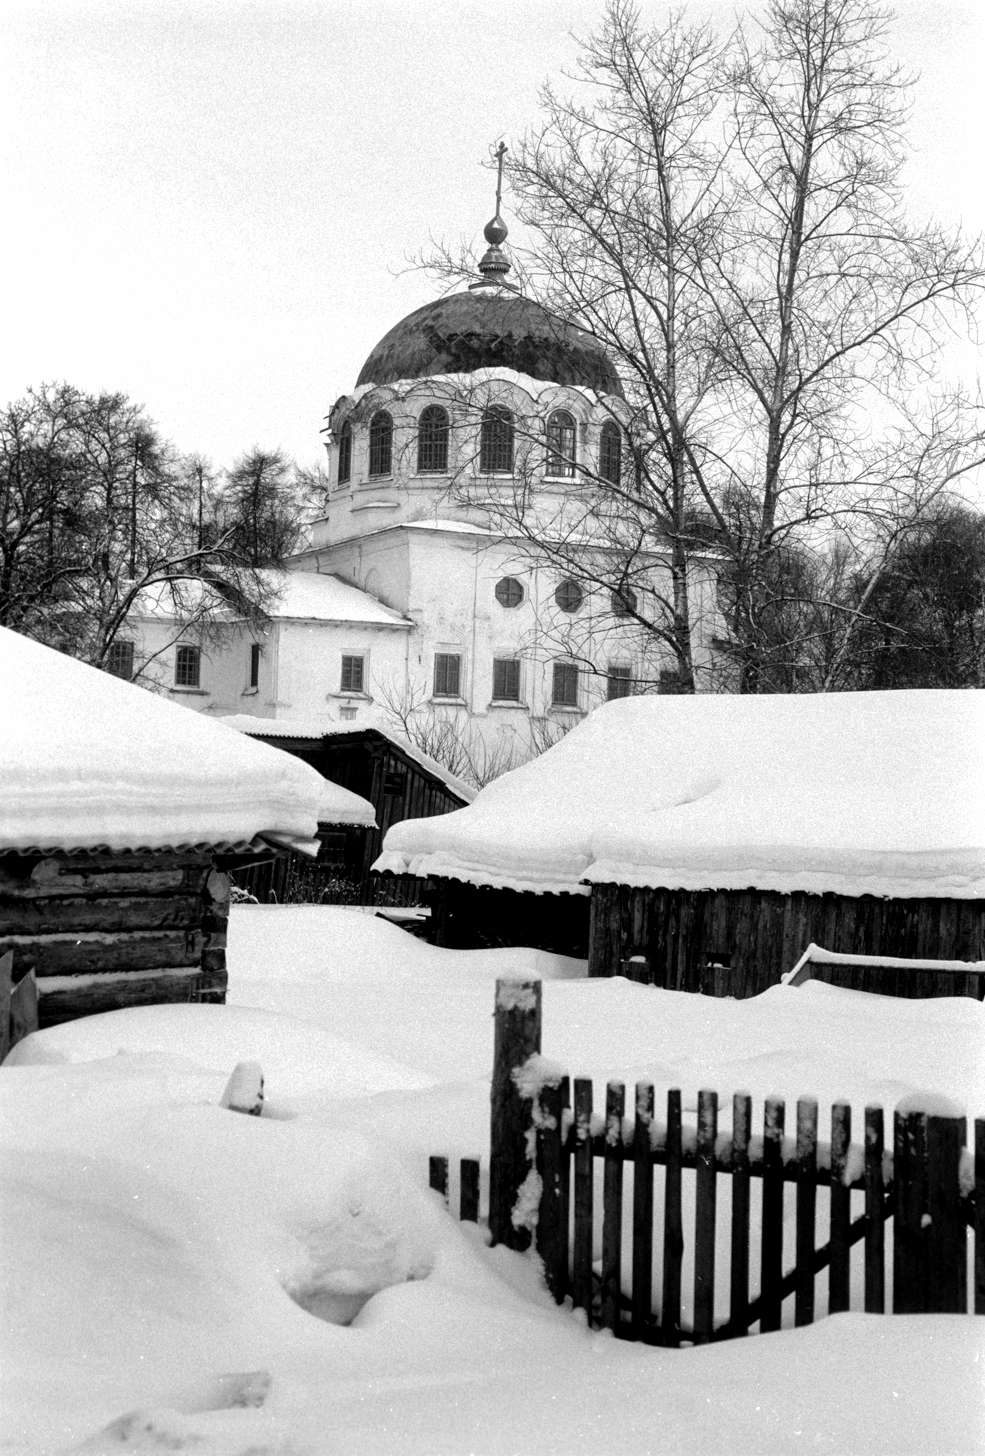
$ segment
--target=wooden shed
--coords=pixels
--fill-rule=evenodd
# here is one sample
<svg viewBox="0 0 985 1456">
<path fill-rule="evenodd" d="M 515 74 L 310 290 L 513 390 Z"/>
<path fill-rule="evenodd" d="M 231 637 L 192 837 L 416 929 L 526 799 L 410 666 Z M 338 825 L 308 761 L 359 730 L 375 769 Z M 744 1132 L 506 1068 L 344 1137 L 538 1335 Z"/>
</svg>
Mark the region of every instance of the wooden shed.
<svg viewBox="0 0 985 1456">
<path fill-rule="evenodd" d="M 832 695 L 651 697 L 621 700 L 603 707 L 541 758 L 485 788 L 470 808 L 432 825 L 404 824 L 387 836 L 380 867 L 431 875 L 441 886 L 443 933 L 459 943 L 470 918 L 484 939 L 492 922 L 514 941 L 558 949 L 558 926 L 579 894 L 590 901 L 587 920 L 571 910 L 571 928 L 585 927 L 584 948 L 592 975 L 623 974 L 664 987 L 747 997 L 778 981 L 813 940 L 832 952 L 969 961 L 985 956 L 985 691 L 927 691 Z M 901 973 L 887 989 L 903 994 L 939 991 L 924 977 L 910 989 Z M 948 987 L 978 994 L 981 977 L 969 977 L 965 986 L 951 978 Z M 830 978 L 861 985 L 858 975 L 834 971 Z"/>
<path fill-rule="evenodd" d="M 37 979 L 40 1026 L 126 1005 L 164 1001 L 223 1001 L 227 982 L 225 955 L 230 867 L 274 845 L 315 851 L 318 817 L 325 812 L 326 784 L 313 770 L 200 716 L 7 630 L 0 628 L 0 656 L 6 687 L 0 713 L 0 957 L 12 951 L 15 983 L 32 971 Z M 371 806 L 339 789 L 340 812 L 371 820 Z"/>
<path fill-rule="evenodd" d="M 305 878 L 320 879 L 322 888 L 313 898 L 350 900 L 362 903 L 402 903 L 420 900 L 424 885 L 416 878 L 403 876 L 396 885 L 390 876 L 384 884 L 371 872 L 388 829 L 405 819 L 438 816 L 457 810 L 473 800 L 477 791 L 387 727 L 266 719 L 241 715 L 220 720 L 255 740 L 276 747 L 309 764 L 328 779 L 370 802 L 376 822 L 364 828 L 323 821 L 319 826 L 320 845 L 317 871 L 293 870 Z M 272 889 L 277 899 L 284 897 L 277 887 L 293 869 L 291 865 L 250 870 L 236 880 L 263 900 Z"/>
</svg>

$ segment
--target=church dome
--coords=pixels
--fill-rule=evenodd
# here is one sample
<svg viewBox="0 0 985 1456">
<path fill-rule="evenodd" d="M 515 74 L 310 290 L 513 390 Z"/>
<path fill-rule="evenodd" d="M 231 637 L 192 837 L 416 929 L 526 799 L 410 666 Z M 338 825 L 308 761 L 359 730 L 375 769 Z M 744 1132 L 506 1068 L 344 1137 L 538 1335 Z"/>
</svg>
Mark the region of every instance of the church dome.
<svg viewBox="0 0 985 1456">
<path fill-rule="evenodd" d="M 373 349 L 358 376 L 357 387 L 446 374 L 469 373 L 485 368 L 508 368 L 541 381 L 588 388 L 600 394 L 623 396 L 617 373 L 597 341 L 585 332 L 554 318 L 543 306 L 507 288 L 489 288 L 481 286 L 428 303 L 398 322 Z"/>
</svg>

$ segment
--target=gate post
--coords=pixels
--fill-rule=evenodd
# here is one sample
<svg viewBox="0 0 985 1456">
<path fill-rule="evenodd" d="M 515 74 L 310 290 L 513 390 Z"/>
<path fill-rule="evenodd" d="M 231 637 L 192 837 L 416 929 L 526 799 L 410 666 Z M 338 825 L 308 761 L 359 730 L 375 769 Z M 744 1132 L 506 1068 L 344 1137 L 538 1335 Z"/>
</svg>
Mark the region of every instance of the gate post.
<svg viewBox="0 0 985 1456">
<path fill-rule="evenodd" d="M 967 1313 L 967 1226 L 960 1198 L 960 1160 L 966 1137 L 966 1118 L 950 1110 L 935 1112 L 914 1109 L 908 1104 L 895 1112 L 894 1162 L 895 1206 L 894 1214 L 893 1313 Z"/>
<path fill-rule="evenodd" d="M 513 1249 L 524 1250 L 531 1244 L 529 1228 L 513 1226 L 512 1215 L 520 1188 L 531 1169 L 534 1149 L 528 1136 L 532 1123 L 532 1102 L 522 1097 L 513 1073 L 541 1048 L 542 983 L 538 980 L 500 979 L 496 982 L 494 1059 L 491 1094 L 489 1227 L 493 1244 L 501 1243 Z"/>
</svg>

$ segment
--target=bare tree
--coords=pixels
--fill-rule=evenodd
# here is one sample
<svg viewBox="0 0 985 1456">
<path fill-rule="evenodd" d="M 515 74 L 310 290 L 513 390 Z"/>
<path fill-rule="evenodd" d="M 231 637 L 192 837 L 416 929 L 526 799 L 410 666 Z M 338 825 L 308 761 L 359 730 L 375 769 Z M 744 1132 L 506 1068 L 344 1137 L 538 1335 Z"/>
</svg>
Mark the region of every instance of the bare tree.
<svg viewBox="0 0 985 1456">
<path fill-rule="evenodd" d="M 817 587 L 817 573 L 791 574 L 791 564 L 839 531 L 857 538 L 888 516 L 906 519 L 983 460 L 981 413 L 943 380 L 941 347 L 951 334 L 974 328 L 972 311 L 985 279 L 981 249 L 933 223 L 917 226 L 904 215 L 902 179 L 907 82 L 883 56 L 889 16 L 865 0 L 771 0 L 757 20 L 722 39 L 677 15 L 649 30 L 629 0 L 611 0 L 599 33 L 584 44 L 572 95 L 545 88 L 543 122 L 512 152 L 507 165 L 512 194 L 531 242 L 519 259 L 529 289 L 560 319 L 590 330 L 618 365 L 628 402 L 626 466 L 615 483 L 595 474 L 584 508 L 600 548 L 589 572 L 618 592 L 655 557 L 667 560 L 671 590 L 651 594 L 652 616 L 640 621 L 672 647 L 684 689 L 695 685 L 690 579 L 696 559 L 716 557 L 736 688 L 744 692 L 784 688 L 797 650 L 790 597 Z M 816 624 L 802 621 L 811 643 Z"/>
<path fill-rule="evenodd" d="M 168 599 L 185 624 L 203 628 L 225 613 L 261 617 L 268 588 L 265 579 L 240 552 L 230 533 L 208 535 L 200 521 L 211 483 L 206 468 L 178 458 L 140 407 L 119 393 L 88 395 L 65 384 L 37 389 L 0 413 L 0 622 L 96 664 L 105 665 L 137 604 L 149 594 Z"/>
</svg>

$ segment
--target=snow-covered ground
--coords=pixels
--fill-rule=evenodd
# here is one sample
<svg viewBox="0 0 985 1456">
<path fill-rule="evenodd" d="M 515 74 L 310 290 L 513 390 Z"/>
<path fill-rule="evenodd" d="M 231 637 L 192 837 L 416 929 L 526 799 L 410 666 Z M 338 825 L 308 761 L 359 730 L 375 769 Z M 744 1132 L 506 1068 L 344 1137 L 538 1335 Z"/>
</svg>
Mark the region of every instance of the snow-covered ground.
<svg viewBox="0 0 985 1456">
<path fill-rule="evenodd" d="M 699 1087 L 849 1099 L 858 1107 L 923 1092 L 959 1100 L 970 1116 L 985 1113 L 985 1008 L 969 1000 L 903 1002 L 822 987 L 776 988 L 750 1002 L 727 1002 L 584 978 L 582 965 L 533 951 L 442 952 L 359 910 L 235 906 L 231 922 L 229 1006 L 154 1007 L 97 1016 L 34 1036 L 17 1047 L 0 1075 L 4 1292 L 0 1385 L 0 1451 L 6 1454 L 188 1451 L 206 1456 L 332 1456 L 336 1453 L 532 1453 L 699 1453 L 704 1456 L 814 1452 L 934 1456 L 985 1451 L 982 1380 L 985 1322 L 971 1318 L 840 1315 L 804 1329 L 678 1352 L 644 1349 L 592 1332 L 543 1293 L 534 1259 L 486 1248 L 478 1231 L 453 1221 L 426 1188 L 426 1155 L 486 1151 L 494 978 L 509 973 L 544 978 L 544 1052 L 578 1076 L 640 1078 L 683 1087 L 687 1106 Z M 218 1106 L 234 1063 L 256 1059 L 267 1077 L 265 1116 L 248 1118 Z"/>
</svg>

